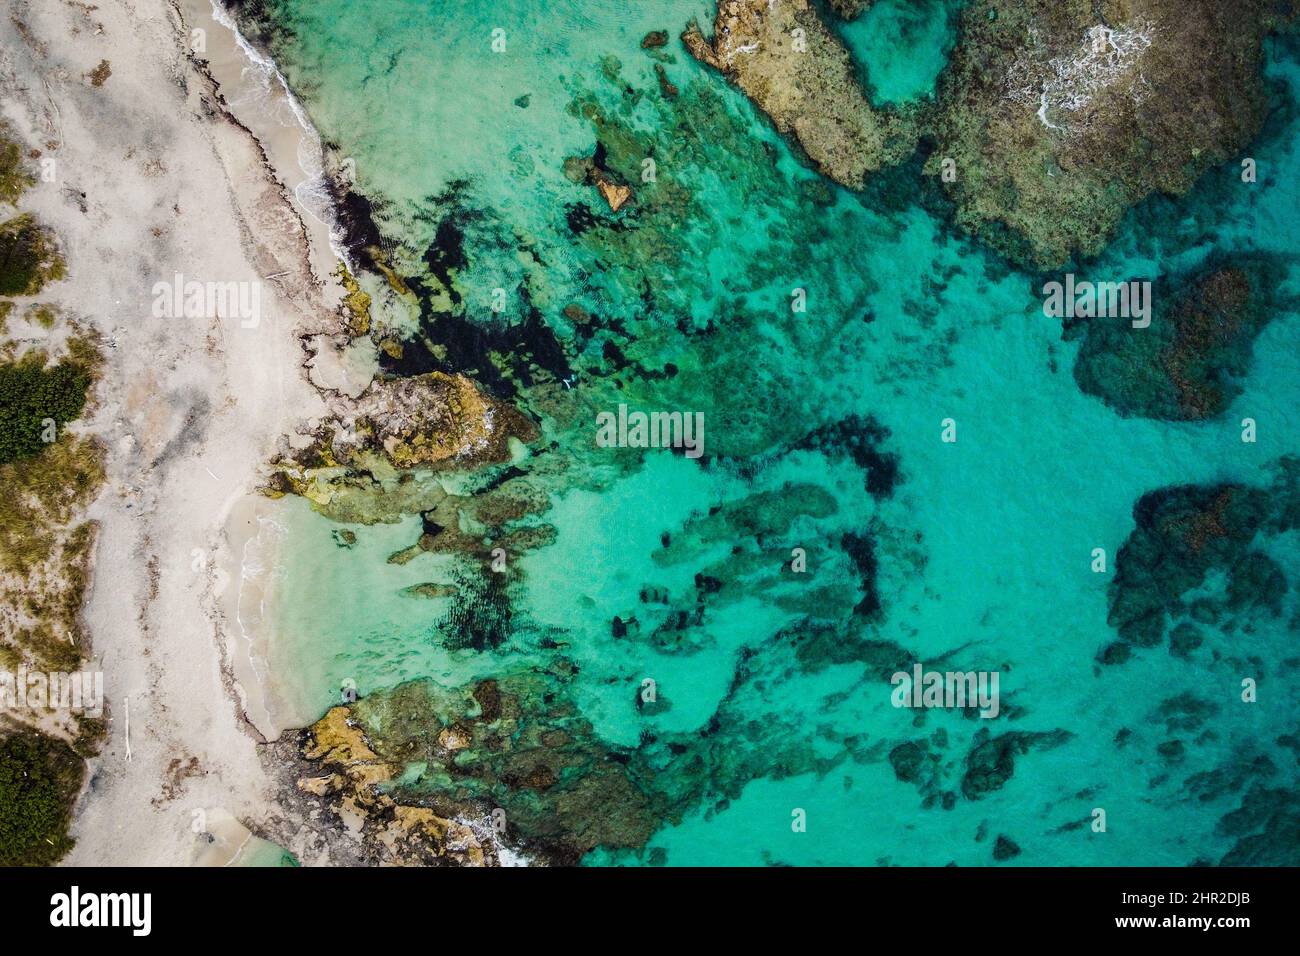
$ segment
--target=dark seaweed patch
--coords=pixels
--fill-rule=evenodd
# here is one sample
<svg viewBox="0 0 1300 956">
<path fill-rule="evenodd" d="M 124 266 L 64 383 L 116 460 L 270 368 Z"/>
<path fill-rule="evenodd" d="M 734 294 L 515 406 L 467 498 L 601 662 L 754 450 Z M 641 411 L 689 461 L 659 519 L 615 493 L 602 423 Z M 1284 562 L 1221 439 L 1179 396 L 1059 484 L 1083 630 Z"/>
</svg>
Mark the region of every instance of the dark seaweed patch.
<svg viewBox="0 0 1300 956">
<path fill-rule="evenodd" d="M 814 430 L 794 445 L 798 450 L 816 450 L 828 455 L 847 455 L 860 468 L 866 472 L 865 489 L 876 498 L 886 498 L 891 495 L 900 478 L 900 459 L 896 453 L 881 451 L 881 446 L 889 437 L 890 431 L 873 417 L 854 414 L 838 421 Z"/>
<path fill-rule="evenodd" d="M 445 646 L 453 650 L 471 649 L 479 652 L 497 649 L 508 640 L 512 631 L 511 622 L 513 615 L 506 574 L 485 570 L 456 574 L 457 589 L 451 608 L 437 626 L 437 630 L 442 636 Z"/>
</svg>

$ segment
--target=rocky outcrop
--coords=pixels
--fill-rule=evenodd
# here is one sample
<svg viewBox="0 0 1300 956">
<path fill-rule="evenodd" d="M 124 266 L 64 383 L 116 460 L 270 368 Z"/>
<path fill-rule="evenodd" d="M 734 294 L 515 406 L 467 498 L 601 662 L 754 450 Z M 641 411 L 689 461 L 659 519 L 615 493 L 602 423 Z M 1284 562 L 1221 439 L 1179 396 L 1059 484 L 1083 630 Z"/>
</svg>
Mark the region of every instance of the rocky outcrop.
<svg viewBox="0 0 1300 956">
<path fill-rule="evenodd" d="M 1265 108 L 1261 79 L 1262 38 L 1276 23 L 1266 0 L 1133 0 L 1096 4 L 1088 0 L 988 0 L 969 4 L 963 12 L 960 38 L 940 85 L 934 148 L 926 169 L 940 174 L 957 206 L 957 222 L 1020 263 L 1044 269 L 1102 250 L 1126 210 L 1153 192 L 1181 195 L 1209 168 L 1237 156 L 1262 126 Z"/>
<path fill-rule="evenodd" d="M 595 157 L 571 157 L 565 160 L 564 173 L 570 181 L 594 186 L 607 204 L 611 212 L 618 212 L 633 196 L 632 189 L 604 167 L 599 150 Z"/>
<path fill-rule="evenodd" d="M 431 808 L 400 803 L 381 789 L 398 775 L 398 765 L 380 759 L 345 705 L 329 710 L 324 717 L 305 732 L 301 748 L 302 756 L 317 763 L 327 773 L 299 778 L 296 786 L 302 793 L 323 800 L 362 847 L 362 853 L 367 862 L 384 864 L 478 866 L 500 865 L 493 840 L 460 820 L 438 814 Z"/>
<path fill-rule="evenodd" d="M 806 0 L 784 0 L 780 4 L 762 0 L 719 0 L 712 41 L 705 38 L 693 20 L 681 37 L 688 51 L 700 61 L 723 73 L 763 111 L 781 133 L 792 136 L 821 173 L 850 188 L 862 188 L 869 173 L 905 158 L 916 141 L 908 122 L 873 108 L 858 83 L 848 51 L 825 26 Z"/>
<path fill-rule="evenodd" d="M 328 510 L 338 496 L 361 479 L 363 485 L 387 478 L 398 484 L 402 473 L 417 469 L 467 468 L 510 461 L 512 441 L 529 442 L 538 436 L 536 425 L 511 405 L 492 398 L 465 376 L 434 372 L 404 378 L 376 380 L 355 403 L 341 398 L 332 403 L 333 414 L 318 425 L 307 447 L 284 451 L 274 463 L 267 490 L 271 494 L 297 493 Z"/>
<path fill-rule="evenodd" d="M 331 710 L 308 734 L 301 753 L 328 773 L 299 784 L 300 789 L 320 790 L 343 817 L 360 810 L 363 837 L 406 861 L 415 847 L 418 862 L 494 863 L 493 840 L 507 838 L 542 862 L 573 863 L 594 847 L 641 847 L 657 827 L 659 819 L 633 777 L 626 752 L 607 747 L 564 695 L 564 675 L 513 674 L 449 689 L 427 680 L 406 684 Z M 421 774 L 394 783 L 399 766 L 423 766 Z M 497 835 L 478 833 L 463 821 L 491 821 Z"/>
</svg>

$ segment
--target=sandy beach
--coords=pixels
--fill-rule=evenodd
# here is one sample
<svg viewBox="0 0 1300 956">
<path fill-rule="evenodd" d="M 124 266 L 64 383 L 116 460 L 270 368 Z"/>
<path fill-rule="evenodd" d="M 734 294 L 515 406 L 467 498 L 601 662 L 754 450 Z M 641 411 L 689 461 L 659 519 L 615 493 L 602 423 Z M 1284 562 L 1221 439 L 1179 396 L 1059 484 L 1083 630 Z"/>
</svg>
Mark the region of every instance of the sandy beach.
<svg viewBox="0 0 1300 956">
<path fill-rule="evenodd" d="M 178 7 L 158 0 L 112 0 L 96 5 L 6 2 L 3 75 L 6 120 L 56 162 L 57 178 L 31 190 L 30 206 L 59 236 L 70 274 L 45 297 L 101 334 L 107 356 L 96 415 L 87 425 L 107 446 L 107 483 L 89 516 L 100 524 L 93 584 L 83 615 L 93 643 L 92 663 L 103 671 L 109 739 L 91 766 L 77 809 L 69 864 L 185 864 L 231 858 L 211 851 L 207 815 L 286 842 L 297 829 L 275 802 L 276 785 L 255 748 L 271 724 L 245 716 L 244 701 L 260 693 L 240 680 L 258 680 L 227 612 L 246 533 L 231 512 L 258 485 L 259 467 L 297 424 L 319 412 L 319 397 L 307 378 L 300 335 L 329 331 L 338 301 L 326 228 L 295 201 L 293 189 L 309 177 L 296 162 L 315 146 L 283 110 L 261 110 L 263 143 L 231 114 L 217 84 L 241 96 L 284 94 L 257 72 L 203 2 Z M 256 289 L 257 314 L 160 315 L 158 287 L 180 279 Z M 112 73 L 97 85 L 87 76 L 106 60 Z M 272 170 L 278 160 L 289 173 L 281 181 Z"/>
</svg>

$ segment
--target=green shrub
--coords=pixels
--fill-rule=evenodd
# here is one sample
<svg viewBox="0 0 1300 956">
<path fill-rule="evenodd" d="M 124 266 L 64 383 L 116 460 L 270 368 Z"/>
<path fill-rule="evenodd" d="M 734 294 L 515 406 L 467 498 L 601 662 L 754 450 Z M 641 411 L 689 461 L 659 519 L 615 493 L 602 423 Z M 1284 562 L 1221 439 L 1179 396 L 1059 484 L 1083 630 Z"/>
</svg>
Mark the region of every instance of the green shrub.
<svg viewBox="0 0 1300 956">
<path fill-rule="evenodd" d="M 15 204 L 24 191 L 34 182 L 26 170 L 20 145 L 8 135 L 10 130 L 0 123 L 0 200 L 11 205 Z"/>
<path fill-rule="evenodd" d="M 51 367 L 45 367 L 43 356 L 35 355 L 15 363 L 0 364 L 0 465 L 36 456 L 49 444 L 45 439 L 51 437 L 44 422 L 51 418 L 56 424 L 54 438 L 62 426 L 80 416 L 84 408 L 91 379 L 89 371 L 78 363 L 65 361 Z"/>
<path fill-rule="evenodd" d="M 27 215 L 20 215 L 0 225 L 0 296 L 34 295 L 46 282 L 61 279 L 65 273 L 65 266 L 54 245 L 48 232 Z"/>
<path fill-rule="evenodd" d="M 73 803 L 80 788 L 84 766 L 72 750 L 61 741 L 32 731 L 24 731 L 0 740 L 0 866 L 32 865 L 41 866 L 53 864 L 71 849 L 73 842 L 67 833 Z"/>
</svg>

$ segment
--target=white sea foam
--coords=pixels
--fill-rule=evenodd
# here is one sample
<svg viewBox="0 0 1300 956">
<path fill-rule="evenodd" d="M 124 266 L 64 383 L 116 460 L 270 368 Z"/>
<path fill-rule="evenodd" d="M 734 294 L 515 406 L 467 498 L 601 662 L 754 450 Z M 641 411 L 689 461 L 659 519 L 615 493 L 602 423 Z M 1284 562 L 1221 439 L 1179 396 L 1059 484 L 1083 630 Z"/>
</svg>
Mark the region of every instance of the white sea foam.
<svg viewBox="0 0 1300 956">
<path fill-rule="evenodd" d="M 252 76 L 254 91 L 232 100 L 231 105 L 238 113 L 241 108 L 252 110 L 262 115 L 274 115 L 279 112 L 281 104 L 287 104 L 292 116 L 292 121 L 302 131 L 296 150 L 297 163 L 305 178 L 294 187 L 295 199 L 308 216 L 327 228 L 332 254 L 354 272 L 356 267 L 343 243 L 344 234 L 334 202 L 329 180 L 326 174 L 323 142 L 308 114 L 272 58 L 260 51 L 242 35 L 234 19 L 218 0 L 211 0 L 213 20 L 231 32 L 237 45 L 250 62 L 242 72 L 245 77 Z M 278 98 L 273 92 L 276 84 L 284 95 Z M 291 125 L 283 116 L 276 119 L 284 125 Z"/>
</svg>

